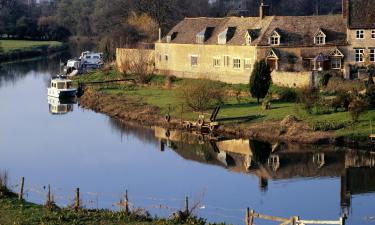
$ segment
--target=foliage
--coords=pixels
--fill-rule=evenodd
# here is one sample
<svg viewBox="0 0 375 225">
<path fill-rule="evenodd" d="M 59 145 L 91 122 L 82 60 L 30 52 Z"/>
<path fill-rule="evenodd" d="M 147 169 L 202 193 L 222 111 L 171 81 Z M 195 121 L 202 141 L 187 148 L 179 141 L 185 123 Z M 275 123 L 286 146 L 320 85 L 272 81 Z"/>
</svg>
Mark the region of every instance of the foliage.
<svg viewBox="0 0 375 225">
<path fill-rule="evenodd" d="M 260 61 L 255 63 L 254 68 L 251 75 L 249 84 L 250 94 L 257 99 L 259 105 L 259 100 L 260 98 L 264 98 L 267 94 L 271 84 L 272 80 L 271 75 L 271 71 L 270 66 L 264 61 L 266 60 L 262 60 Z"/>
<path fill-rule="evenodd" d="M 297 99 L 297 90 L 293 88 L 284 87 L 274 86 L 276 85 L 271 85 L 269 92 L 274 98 L 276 94 L 278 100 L 282 101 L 291 102 L 295 102 Z"/>
<path fill-rule="evenodd" d="M 321 78 L 319 82 L 320 82 L 320 85 L 325 87 L 327 86 L 329 81 L 332 77 L 333 76 L 329 73 L 325 73 L 327 74 L 324 74 Z"/>
<path fill-rule="evenodd" d="M 271 108 L 271 104 L 270 100 L 266 99 L 262 102 L 262 109 L 265 110 L 270 110 Z"/>
<path fill-rule="evenodd" d="M 349 124 L 347 122 L 339 121 L 317 121 L 310 123 L 310 125 L 314 131 L 327 131 L 338 130 L 347 127 Z"/>
<path fill-rule="evenodd" d="M 348 92 L 357 93 L 365 89 L 365 85 L 364 82 L 357 80 L 347 80 L 343 78 L 339 77 L 332 77 L 329 81 L 326 87 L 325 86 L 325 91 L 329 93 L 334 94 L 338 92 Z"/>
<path fill-rule="evenodd" d="M 211 108 L 215 106 L 223 103 L 224 97 L 224 91 L 222 87 L 219 83 L 204 79 L 199 79 L 201 80 L 187 81 L 181 85 L 180 90 L 180 95 L 184 103 L 190 108 L 195 111 L 203 111 Z"/>
<path fill-rule="evenodd" d="M 375 84 L 371 84 L 367 87 L 365 96 L 364 98 L 367 103 L 371 108 L 375 108 Z"/>
<path fill-rule="evenodd" d="M 312 110 L 319 100 L 319 95 L 318 90 L 314 88 L 307 87 L 302 89 L 298 92 L 298 103 L 302 104 L 303 109 L 305 109 L 310 115 L 312 112 Z"/>
<path fill-rule="evenodd" d="M 352 122 L 358 122 L 358 120 L 361 114 L 365 112 L 368 108 L 368 104 L 364 101 L 358 98 L 354 98 L 356 99 L 353 99 L 349 106 L 349 112 L 352 119 Z"/>
</svg>

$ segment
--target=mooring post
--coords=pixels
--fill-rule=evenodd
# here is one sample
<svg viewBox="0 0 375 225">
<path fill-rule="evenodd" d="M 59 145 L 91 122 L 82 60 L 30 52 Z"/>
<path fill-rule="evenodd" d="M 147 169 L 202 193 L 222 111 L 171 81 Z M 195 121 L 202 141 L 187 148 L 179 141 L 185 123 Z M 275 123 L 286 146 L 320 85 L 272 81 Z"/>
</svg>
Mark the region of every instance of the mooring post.
<svg viewBox="0 0 375 225">
<path fill-rule="evenodd" d="M 79 210 L 80 206 L 80 188 L 76 188 L 76 190 L 75 195 L 76 193 L 75 200 L 75 211 L 77 212 Z"/>
<path fill-rule="evenodd" d="M 189 209 L 188 196 L 186 196 L 185 201 L 185 210 L 186 216 L 189 216 Z"/>
<path fill-rule="evenodd" d="M 20 187 L 19 200 L 23 200 L 24 186 L 24 182 L 25 178 L 23 176 L 21 179 L 21 185 L 20 183 L 21 186 Z"/>
<path fill-rule="evenodd" d="M 125 213 L 128 214 L 129 212 L 129 202 L 128 195 L 128 191 L 126 188 L 125 199 Z"/>
</svg>

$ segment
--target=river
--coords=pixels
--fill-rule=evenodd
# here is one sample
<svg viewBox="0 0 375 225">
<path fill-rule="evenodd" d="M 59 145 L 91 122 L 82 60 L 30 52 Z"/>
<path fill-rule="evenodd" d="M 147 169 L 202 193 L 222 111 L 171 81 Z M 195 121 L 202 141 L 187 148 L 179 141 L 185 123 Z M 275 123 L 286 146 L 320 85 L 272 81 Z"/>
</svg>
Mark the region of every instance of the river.
<svg viewBox="0 0 375 225">
<path fill-rule="evenodd" d="M 119 209 L 117 204 L 127 189 L 132 206 L 147 209 L 152 215 L 169 216 L 173 211 L 183 208 L 185 196 L 189 196 L 191 206 L 198 205 L 193 212 L 211 221 L 244 224 L 245 208 L 250 207 L 258 212 L 282 217 L 299 216 L 304 219 L 323 219 L 336 220 L 345 212 L 348 216 L 347 224 L 375 224 L 375 155 L 363 152 L 349 151 L 333 147 L 323 148 L 259 142 L 247 140 L 231 140 L 221 139 L 209 142 L 200 140 L 199 136 L 171 131 L 168 138 L 165 130 L 158 128 L 144 128 L 133 124 L 120 122 L 104 115 L 80 108 L 78 104 L 63 104 L 57 105 L 47 98 L 46 89 L 52 76 L 58 72 L 59 57 L 55 57 L 14 63 L 3 65 L 0 71 L 0 169 L 9 173 L 11 187 L 17 192 L 20 178 L 25 177 L 26 199 L 36 203 L 45 203 L 47 194 L 46 188 L 50 183 L 55 200 L 60 206 L 72 204 L 76 186 L 80 188 L 84 205 L 89 208 L 100 208 Z M 257 222 L 257 224 L 272 224 L 267 222 Z M 64 61 L 69 56 L 61 56 Z"/>
</svg>

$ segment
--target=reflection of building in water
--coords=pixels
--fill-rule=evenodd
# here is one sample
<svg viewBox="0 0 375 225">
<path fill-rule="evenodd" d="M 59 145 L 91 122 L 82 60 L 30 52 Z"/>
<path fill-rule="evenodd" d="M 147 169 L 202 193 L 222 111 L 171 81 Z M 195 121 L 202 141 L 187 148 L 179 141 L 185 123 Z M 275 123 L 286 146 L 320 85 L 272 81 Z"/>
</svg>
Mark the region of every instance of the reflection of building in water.
<svg viewBox="0 0 375 225">
<path fill-rule="evenodd" d="M 232 171 L 237 172 L 252 174 L 259 177 L 259 185 L 262 190 L 267 190 L 268 184 L 268 180 L 283 180 L 295 178 L 328 177 L 341 177 L 341 205 L 345 213 L 349 211 L 352 195 L 370 193 L 375 193 L 375 153 L 365 153 L 357 151 L 338 151 L 332 148 L 317 148 L 309 146 L 289 145 L 281 143 L 272 144 L 251 140 L 223 140 L 216 138 L 205 137 L 188 133 L 176 131 L 169 131 L 159 128 L 155 128 L 155 136 L 163 143 L 165 143 L 182 157 L 186 159 L 224 167 Z"/>
<path fill-rule="evenodd" d="M 73 111 L 74 109 L 74 104 L 76 103 L 76 99 L 75 98 L 61 99 L 54 97 L 48 96 L 49 112 L 54 115 L 61 115 L 66 114 Z"/>
</svg>

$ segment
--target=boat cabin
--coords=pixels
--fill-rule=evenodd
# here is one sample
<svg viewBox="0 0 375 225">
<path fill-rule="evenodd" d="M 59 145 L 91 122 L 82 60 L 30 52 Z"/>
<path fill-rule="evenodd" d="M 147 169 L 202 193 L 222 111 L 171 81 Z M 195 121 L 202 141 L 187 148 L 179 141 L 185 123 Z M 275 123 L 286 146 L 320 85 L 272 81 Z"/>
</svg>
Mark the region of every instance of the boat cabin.
<svg viewBox="0 0 375 225">
<path fill-rule="evenodd" d="M 103 62 L 103 53 L 99 53 L 87 51 L 82 53 L 80 59 L 81 59 L 83 63 L 88 64 L 102 64 Z"/>
<path fill-rule="evenodd" d="M 71 89 L 72 87 L 72 81 L 67 79 L 53 79 L 51 82 L 51 88 L 62 89 Z"/>
</svg>

